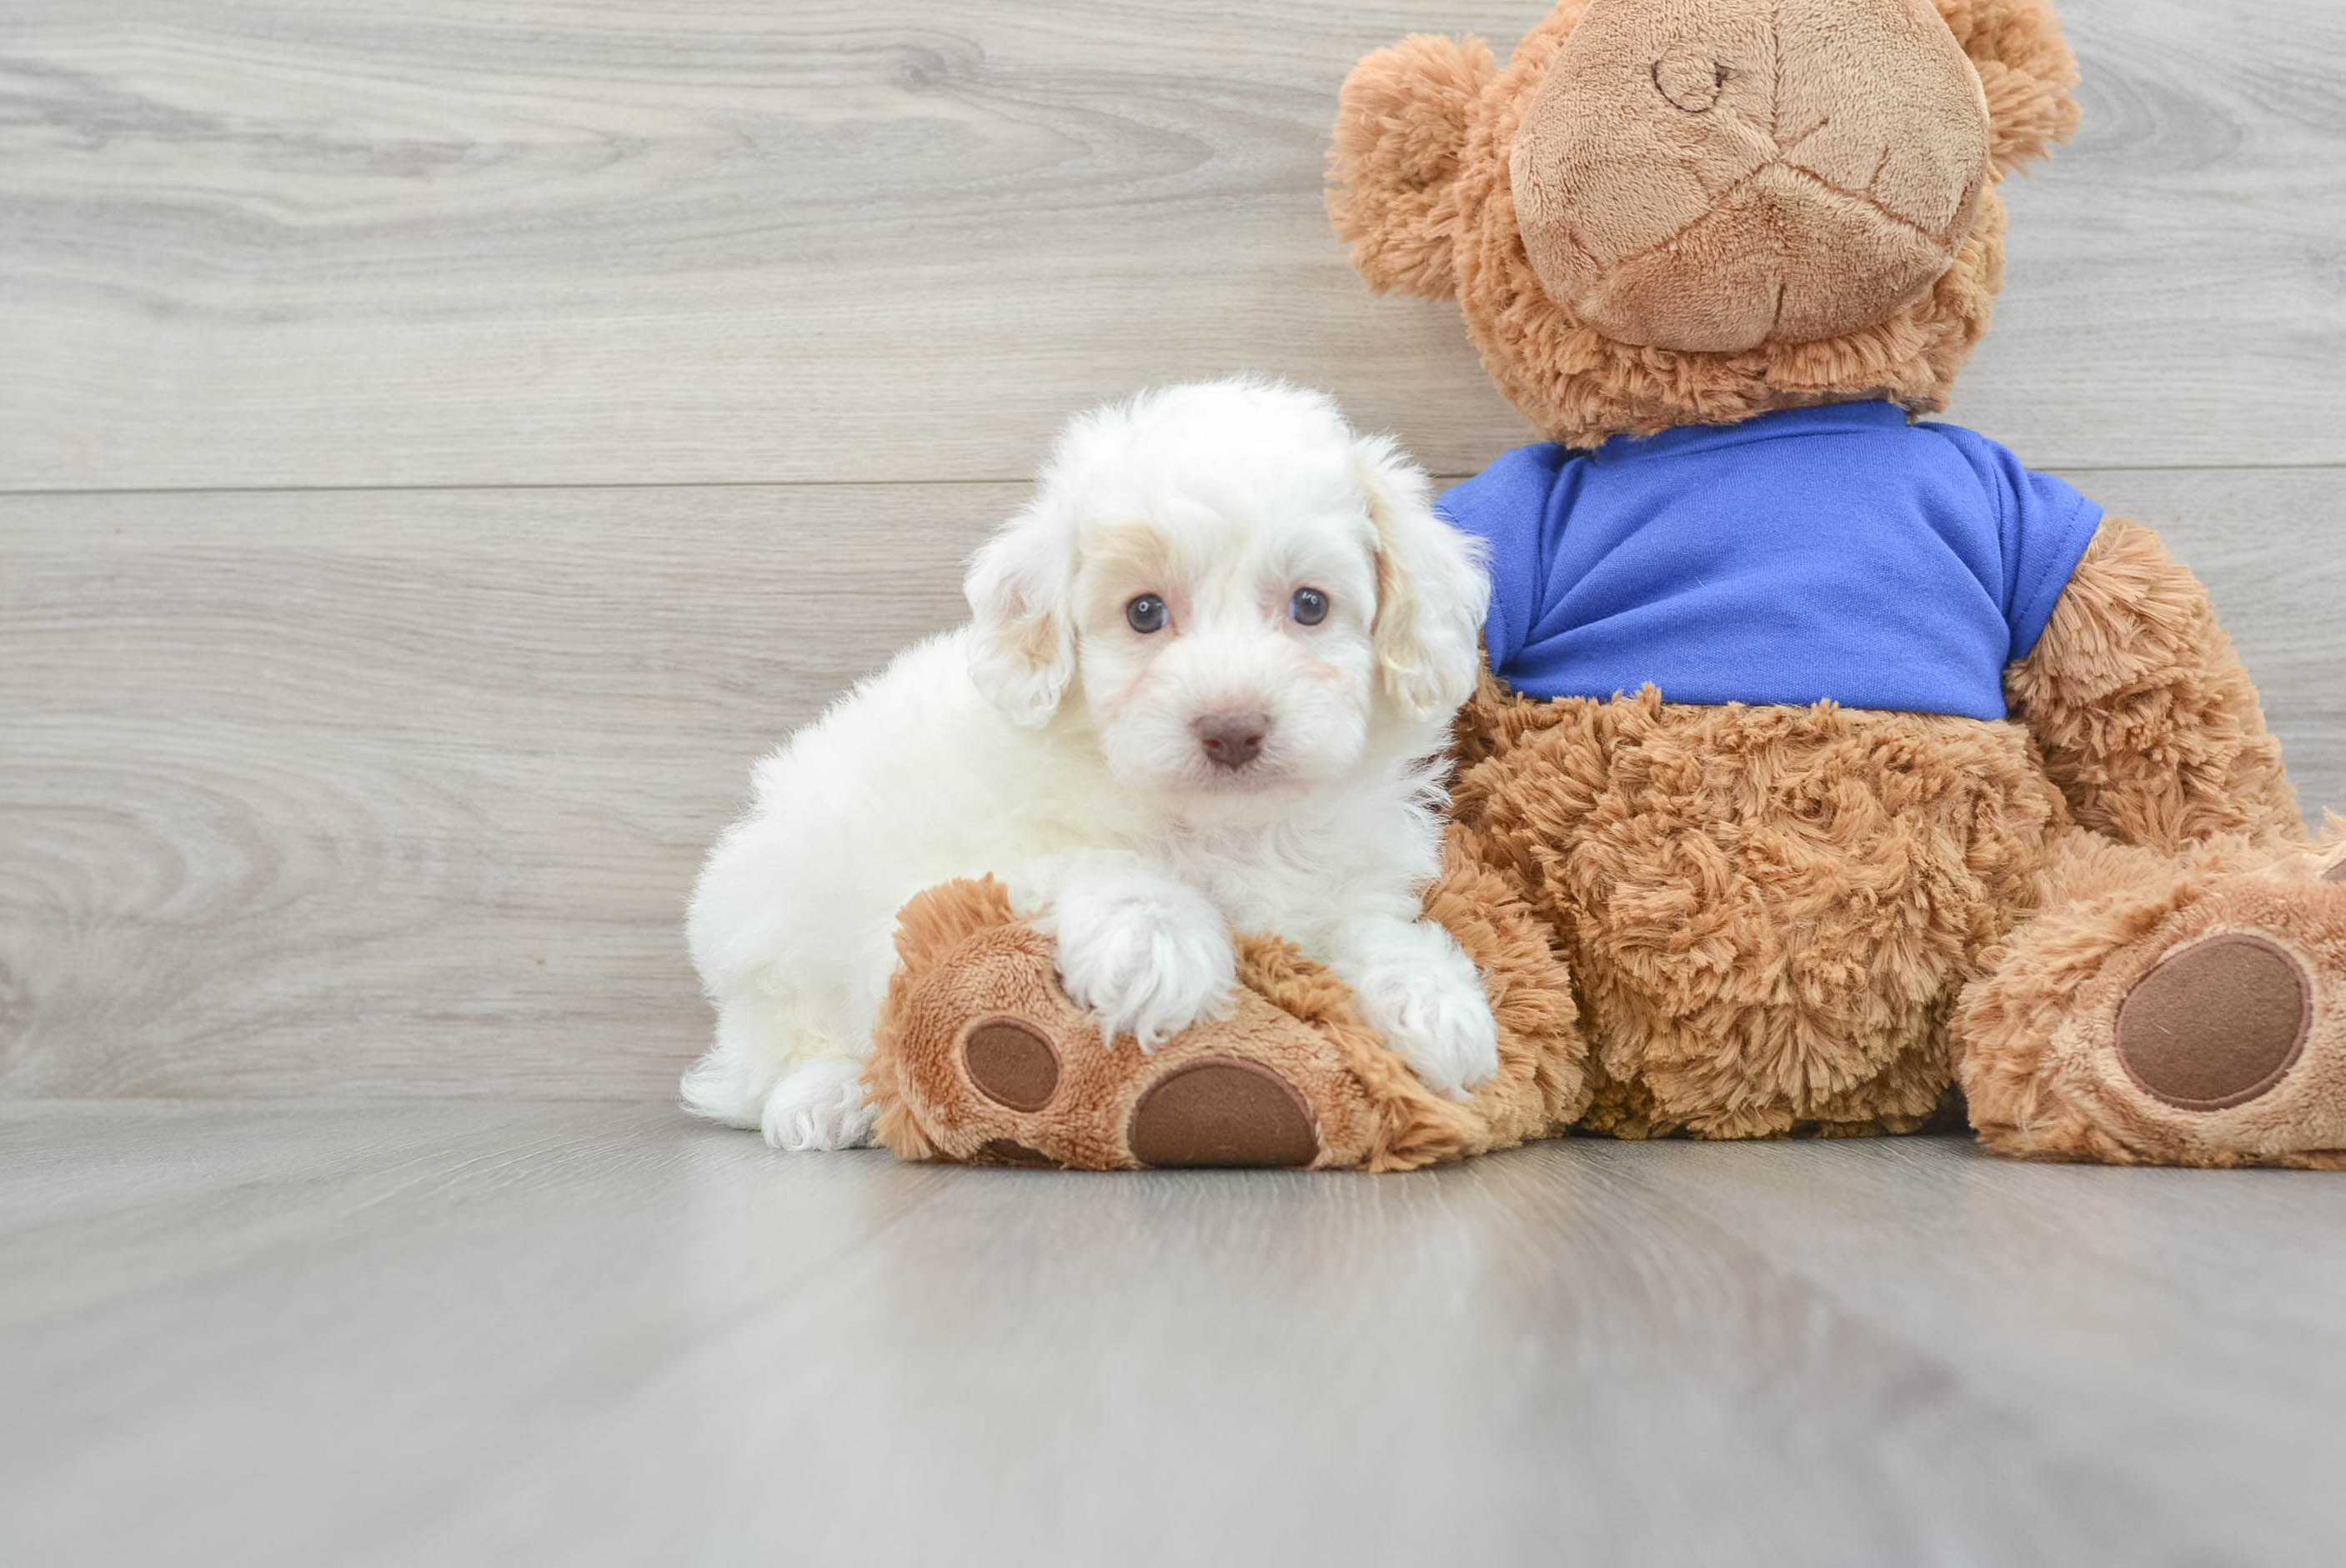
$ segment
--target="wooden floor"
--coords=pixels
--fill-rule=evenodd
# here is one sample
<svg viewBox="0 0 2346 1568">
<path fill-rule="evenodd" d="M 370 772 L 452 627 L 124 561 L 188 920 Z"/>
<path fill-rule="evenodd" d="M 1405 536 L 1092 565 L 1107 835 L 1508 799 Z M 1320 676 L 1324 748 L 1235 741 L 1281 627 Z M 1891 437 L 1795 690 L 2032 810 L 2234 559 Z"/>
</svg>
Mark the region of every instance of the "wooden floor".
<svg viewBox="0 0 2346 1568">
<path fill-rule="evenodd" d="M 1466 1563 L 2155 1564 L 2334 1562 L 2345 1535 L 2346 1185 L 2277 1173 L 2208 1175 L 2014 1166 L 1949 1139 L 1717 1147 L 1570 1141 L 1402 1178 L 1196 1172 L 1120 1177 L 907 1167 L 878 1154 L 786 1160 L 647 1105 L 350 1102 L 302 1105 L 65 1104 L 0 1110 L 0 1503 L 16 1563 Z"/>
<path fill-rule="evenodd" d="M 758 753 L 895 648 L 958 615 L 957 571 L 1072 411 L 1151 382 L 1255 368 L 1324 386 L 1450 477 L 1525 439 L 1441 304 L 1370 297 L 1328 232 L 1318 189 L 1336 84 L 1359 53 L 1417 29 L 1519 36 L 1545 0 L 10 0 L 0 25 L 0 1562 L 1379 1561 L 2290 1563 L 2345 1560 L 2346 1187 L 2327 1177 L 2023 1169 L 1949 1143 L 1734 1148 L 1569 1144 L 1408 1178 L 1063 1177 L 796 1158 L 681 1122 L 668 1099 L 708 1023 L 681 950 L 681 899 Z M 2151 524 L 2208 581 L 2314 813 L 2346 787 L 2346 7 L 2332 0 L 2066 0 L 2086 126 L 2052 165 L 2012 184 L 2010 286 L 1952 413 Z"/>
</svg>

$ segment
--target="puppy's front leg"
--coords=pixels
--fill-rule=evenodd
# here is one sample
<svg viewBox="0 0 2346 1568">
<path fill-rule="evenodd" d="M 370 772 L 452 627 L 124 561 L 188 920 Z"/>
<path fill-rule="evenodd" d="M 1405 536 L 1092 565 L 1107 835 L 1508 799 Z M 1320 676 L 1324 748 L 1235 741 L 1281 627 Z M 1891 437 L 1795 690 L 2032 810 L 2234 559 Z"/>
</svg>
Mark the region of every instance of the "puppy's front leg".
<svg viewBox="0 0 2346 1568">
<path fill-rule="evenodd" d="M 1438 1093 L 1464 1101 L 1470 1088 L 1493 1075 L 1499 1068 L 1497 1030 L 1477 968 L 1446 930 L 1432 921 L 1382 914 L 1362 914 L 1334 925 L 1324 944 L 1330 966 L 1349 986 L 1362 1019 L 1404 1057 L 1423 1083 Z"/>
<path fill-rule="evenodd" d="M 1069 997 L 1089 1013 L 1107 1042 L 1129 1034 L 1145 1052 L 1203 1018 L 1227 1016 L 1236 990 L 1235 950 L 1222 914 L 1204 894 L 1139 855 L 1125 851 L 1083 850 L 1035 861 L 1009 879 L 1013 908 L 1056 943 L 1059 978 Z"/>
</svg>

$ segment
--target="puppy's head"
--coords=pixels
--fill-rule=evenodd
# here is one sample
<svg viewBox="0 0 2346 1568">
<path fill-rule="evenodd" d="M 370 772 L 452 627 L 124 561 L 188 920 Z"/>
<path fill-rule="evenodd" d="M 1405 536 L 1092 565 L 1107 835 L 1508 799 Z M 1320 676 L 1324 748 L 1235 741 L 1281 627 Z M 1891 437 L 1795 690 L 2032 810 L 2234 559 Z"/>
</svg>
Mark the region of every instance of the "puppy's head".
<svg viewBox="0 0 2346 1568">
<path fill-rule="evenodd" d="M 1389 440 L 1357 436 L 1325 395 L 1251 379 L 1166 388 L 1077 419 L 1062 436 L 1032 504 L 977 554 L 965 585 L 974 615 L 973 672 L 982 690 L 1019 723 L 1040 726 L 1078 700 L 1111 769 L 1126 786 L 1179 809 L 1276 804 L 1345 779 L 1378 751 L 1417 752 L 1473 688 L 1488 589 L 1474 542 L 1433 515 L 1429 481 Z"/>
</svg>

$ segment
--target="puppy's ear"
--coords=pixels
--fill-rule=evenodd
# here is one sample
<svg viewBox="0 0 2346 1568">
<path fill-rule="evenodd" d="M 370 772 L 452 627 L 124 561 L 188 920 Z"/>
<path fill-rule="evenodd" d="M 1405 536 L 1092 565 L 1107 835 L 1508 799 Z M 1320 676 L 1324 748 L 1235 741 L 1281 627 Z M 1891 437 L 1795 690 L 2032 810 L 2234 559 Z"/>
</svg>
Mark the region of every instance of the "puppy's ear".
<svg viewBox="0 0 2346 1568">
<path fill-rule="evenodd" d="M 1073 531 L 1038 504 L 1005 525 L 974 555 L 964 580 L 964 593 L 974 614 L 970 662 L 972 676 L 980 691 L 1018 724 L 1038 728 L 1051 718 L 1068 687 L 1076 664 L 1071 599 L 1075 562 Z"/>
<path fill-rule="evenodd" d="M 1378 599 L 1372 636 L 1382 679 L 1389 697 L 1413 719 L 1436 718 L 1454 709 L 1473 693 L 1482 663 L 1478 639 L 1490 597 L 1481 541 L 1449 525 L 1433 514 L 1432 482 L 1388 437 L 1360 440 L 1355 457 L 1376 536 Z"/>
</svg>

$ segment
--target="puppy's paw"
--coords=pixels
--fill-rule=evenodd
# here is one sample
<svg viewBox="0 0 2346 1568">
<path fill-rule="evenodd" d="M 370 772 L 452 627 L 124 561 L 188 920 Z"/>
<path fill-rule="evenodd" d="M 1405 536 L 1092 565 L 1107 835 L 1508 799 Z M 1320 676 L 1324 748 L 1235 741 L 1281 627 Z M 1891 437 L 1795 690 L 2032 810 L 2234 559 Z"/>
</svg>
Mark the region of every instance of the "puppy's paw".
<svg viewBox="0 0 2346 1568">
<path fill-rule="evenodd" d="M 776 1149 L 793 1152 L 841 1150 L 870 1145 L 877 1111 L 863 1095 L 860 1065 L 847 1062 L 821 1061 L 802 1064 L 787 1073 L 765 1098 L 760 1123 L 765 1140 Z"/>
<path fill-rule="evenodd" d="M 1062 890 L 1046 924 L 1056 941 L 1060 983 L 1069 997 L 1087 1012 L 1107 1042 L 1129 1034 L 1145 1053 L 1203 1018 L 1225 1016 L 1234 1002 L 1236 954 L 1227 925 L 1210 901 L 1192 889 L 1160 879 L 1086 881 Z"/>
<path fill-rule="evenodd" d="M 1494 1074 L 1499 1065 L 1496 1025 L 1479 982 L 1417 968 L 1385 968 L 1370 972 L 1353 990 L 1364 1019 L 1383 1036 L 1389 1046 L 1402 1054 L 1426 1086 L 1454 1100 L 1466 1100 L 1469 1090 Z"/>
<path fill-rule="evenodd" d="M 1465 1101 L 1468 1090 L 1496 1074 L 1499 1065 L 1497 1030 L 1484 990 L 1471 961 L 1452 943 L 1445 950 L 1422 953 L 1412 959 L 1387 958 L 1348 974 L 1359 1013 L 1410 1065 L 1426 1087 L 1455 1100 Z"/>
</svg>

